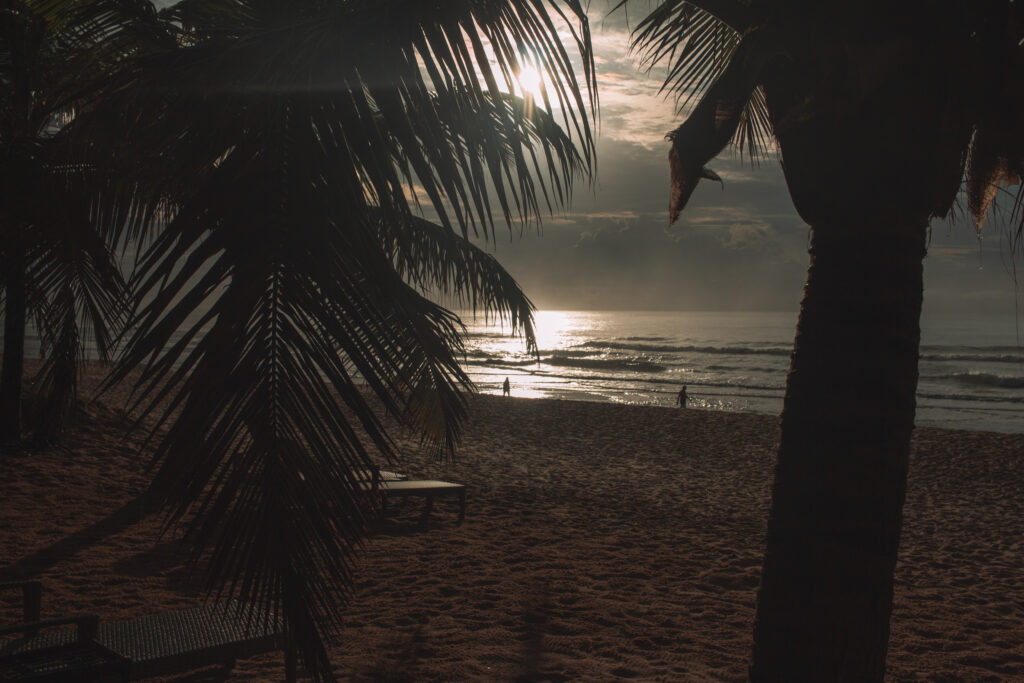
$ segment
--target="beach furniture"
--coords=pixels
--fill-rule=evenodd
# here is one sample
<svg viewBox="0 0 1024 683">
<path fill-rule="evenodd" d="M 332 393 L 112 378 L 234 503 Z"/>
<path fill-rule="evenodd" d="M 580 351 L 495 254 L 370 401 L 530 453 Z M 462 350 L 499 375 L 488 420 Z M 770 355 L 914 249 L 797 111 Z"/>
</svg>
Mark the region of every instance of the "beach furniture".
<svg viewBox="0 0 1024 683">
<path fill-rule="evenodd" d="M 73 617 L 31 621 L 0 628 L 0 636 L 19 635 L 19 639 L 0 641 L 0 681 L 30 681 L 34 683 L 55 683 L 59 681 L 129 680 L 129 661 L 95 640 L 99 620 L 96 615 L 80 615 Z M 74 630 L 63 629 L 54 638 L 48 628 L 75 624 Z"/>
<path fill-rule="evenodd" d="M 0 584 L 0 589 L 22 588 L 25 608 L 25 622 L 0 630 L 0 634 L 22 634 L 20 639 L 0 642 L 0 681 L 30 681 L 34 682 L 107 680 L 112 677 L 125 681 L 178 673 L 214 665 L 232 668 L 236 660 L 276 650 L 285 650 L 286 680 L 296 681 L 296 656 L 293 648 L 287 646 L 282 623 L 275 615 L 233 600 L 119 621 L 101 622 L 95 615 L 45 620 L 39 620 L 41 585 L 38 580 Z M 48 627 L 73 623 L 76 629 L 52 629 Z"/>
<path fill-rule="evenodd" d="M 396 481 L 408 479 L 406 475 L 390 471 L 375 468 L 371 470 L 358 470 L 356 473 L 360 479 L 370 481 L 374 480 L 389 481 Z"/>
<path fill-rule="evenodd" d="M 422 497 L 426 498 L 426 506 L 424 510 L 424 516 L 429 515 L 433 508 L 434 499 L 440 497 L 455 497 L 459 505 L 459 521 L 463 520 L 465 516 L 466 486 L 462 484 L 438 480 L 415 480 L 405 479 L 397 480 L 385 478 L 381 472 L 381 476 L 374 476 L 368 485 L 374 493 L 380 496 L 382 509 L 386 509 L 389 498 Z"/>
</svg>

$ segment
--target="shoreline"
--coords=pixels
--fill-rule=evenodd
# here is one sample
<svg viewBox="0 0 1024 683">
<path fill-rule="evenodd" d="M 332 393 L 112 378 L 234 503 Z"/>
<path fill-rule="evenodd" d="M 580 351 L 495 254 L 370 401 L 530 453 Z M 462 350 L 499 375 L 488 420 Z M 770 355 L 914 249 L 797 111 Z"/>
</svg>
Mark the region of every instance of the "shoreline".
<svg viewBox="0 0 1024 683">
<path fill-rule="evenodd" d="M 404 438 L 402 473 L 465 483 L 469 488 L 466 521 L 459 526 L 455 508 L 441 499 L 426 523 L 420 521 L 421 500 L 396 505 L 380 523 L 359 561 L 354 594 L 343 610 L 344 627 L 332 643 L 331 657 L 341 680 L 510 680 L 531 675 L 550 680 L 742 680 L 746 674 L 778 430 L 776 416 L 556 399 L 527 399 L 472 394 L 464 441 L 454 463 L 437 463 Z M 915 429 L 886 680 L 976 680 L 1024 677 L 1024 546 L 1019 534 L 1024 522 L 1024 435 L 924 427 Z M 118 388 L 93 402 L 64 445 L 28 457 L 0 459 L 0 496 L 5 502 L 0 544 L 4 580 L 34 573 L 44 580 L 43 616 L 93 612 L 105 620 L 138 616 L 203 602 L 202 583 L 181 559 L 175 534 L 159 538 L 160 515 L 132 519 L 125 506 L 146 484 L 144 434 L 123 436 L 125 388 Z M 228 681 L 277 681 L 283 677 L 283 659 L 277 653 L 239 661 Z M 4 600 L 0 619 L 11 624 L 18 609 Z"/>
</svg>

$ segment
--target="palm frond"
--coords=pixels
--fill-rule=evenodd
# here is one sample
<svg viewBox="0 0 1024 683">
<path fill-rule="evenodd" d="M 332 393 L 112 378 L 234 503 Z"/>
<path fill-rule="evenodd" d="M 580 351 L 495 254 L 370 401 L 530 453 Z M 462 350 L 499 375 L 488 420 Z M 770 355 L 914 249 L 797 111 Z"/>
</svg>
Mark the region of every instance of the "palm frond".
<svg viewBox="0 0 1024 683">
<path fill-rule="evenodd" d="M 36 216 L 27 272 L 32 314 L 36 319 L 46 357 L 36 379 L 36 387 L 42 401 L 41 422 L 37 425 L 35 440 L 38 444 L 50 442 L 57 438 L 77 391 L 77 378 L 87 342 L 91 342 L 101 360 L 110 360 L 114 339 L 120 332 L 124 319 L 126 300 L 126 286 L 111 249 L 89 218 L 89 197 L 80 174 L 51 169 L 46 185 L 48 201 Z"/>
<path fill-rule="evenodd" d="M 1024 102 L 1017 83 L 1007 85 L 997 101 L 992 103 L 976 126 L 967 159 L 966 188 L 969 208 L 979 231 L 983 227 L 988 210 L 1000 187 L 1020 183 L 1024 172 L 1024 144 L 1017 123 L 1019 114 L 1024 111 Z"/>
<path fill-rule="evenodd" d="M 498 4 L 465 0 L 446 4 L 442 12 L 415 2 L 379 3 L 346 10 L 348 3 L 337 3 L 329 21 L 314 21 L 297 11 L 271 27 L 240 15 L 237 40 L 220 35 L 154 62 L 145 60 L 126 70 L 109 91 L 125 115 L 120 126 L 82 128 L 97 147 L 115 148 L 126 166 L 138 155 L 166 157 L 171 170 L 140 184 L 150 190 L 140 201 L 151 208 L 157 197 L 189 192 L 177 178 L 193 179 L 224 153 L 232 132 L 258 121 L 230 119 L 256 96 L 287 93 L 321 98 L 325 106 L 315 123 L 334 144 L 346 145 L 361 176 L 359 186 L 369 199 L 392 196 L 403 180 L 418 184 L 444 223 L 493 236 L 493 220 L 478 173 L 466 174 L 459 169 L 477 168 L 495 185 L 502 219 L 522 221 L 538 216 L 538 197 L 547 200 L 549 176 L 534 178 L 532 164 L 523 156 L 522 145 L 539 146 L 545 155 L 557 153 L 544 137 L 527 138 L 521 111 L 507 105 L 506 89 L 525 59 L 547 72 L 550 111 L 559 108 L 561 123 L 579 149 L 584 173 L 593 171 L 594 144 L 588 111 L 597 105 L 585 10 L 577 2 L 547 3 L 518 0 Z M 491 147 L 455 145 L 448 121 L 459 121 L 489 107 L 492 118 Z M 125 148 L 110 131 L 138 128 L 139 118 L 168 128 L 167 116 L 179 116 L 180 138 L 147 141 L 143 130 L 134 150 Z M 586 81 L 579 82 L 569 53 L 561 43 L 559 29 L 567 29 L 581 51 Z M 192 4 L 185 4 L 175 19 L 184 23 L 196 22 Z M 123 215 L 141 195 L 122 198 Z M 210 112 L 198 125 L 199 116 L 183 117 L 182 112 Z M 169 98 L 176 103 L 176 114 L 165 107 Z M 244 3 L 236 3 L 251 15 L 256 9 Z M 564 188 L 552 187 L 555 197 L 563 195 Z M 200 132 L 214 130 L 219 134 L 206 138 Z"/>
<path fill-rule="evenodd" d="M 82 177 L 86 167 L 70 155 L 61 132 L 95 89 L 109 62 L 99 56 L 111 29 L 100 18 L 99 6 L 144 4 L 135 0 L 89 3 L 82 0 L 52 0 L 25 2 L 7 1 L 0 12 L 0 116 L 0 173 L 5 177 L 4 232 L 0 237 L 0 252 L 12 256 L 7 265 L 22 272 L 18 276 L 29 292 L 30 315 L 35 318 L 48 357 L 35 383 L 43 404 L 36 441 L 51 441 L 59 432 L 63 417 L 75 399 L 77 373 L 86 342 L 93 341 L 102 358 L 107 357 L 120 320 L 124 284 L 100 226 L 89 221 L 90 198 Z M 12 372 L 1 379 L 5 387 L 20 380 L 20 370 L 11 365 Z"/>
<path fill-rule="evenodd" d="M 457 304 L 498 316 L 500 320 L 509 322 L 514 334 L 521 328 L 529 351 L 537 351 L 533 323 L 534 306 L 516 282 L 494 257 L 450 230 L 415 216 L 409 216 L 404 226 L 381 222 L 382 243 L 391 249 L 391 256 L 398 274 L 422 291 L 454 299 Z"/>
<path fill-rule="evenodd" d="M 665 63 L 667 71 L 661 91 L 674 93 L 679 113 L 684 113 L 712 87 L 735 57 L 735 52 L 745 34 L 756 27 L 756 18 L 746 5 L 733 0 L 706 2 L 684 2 L 680 0 L 669 0 L 660 4 L 637 27 L 632 36 L 632 47 L 640 51 L 642 63 L 649 69 Z M 754 164 L 771 148 L 772 130 L 763 92 L 758 87 L 744 104 L 731 143 L 737 147 L 741 155 L 747 154 Z"/>
<path fill-rule="evenodd" d="M 772 59 L 775 51 L 770 34 L 755 30 L 748 34 L 737 49 L 727 68 L 704 95 L 685 122 L 671 133 L 672 147 L 670 151 L 671 183 L 669 215 L 670 222 L 674 222 L 688 201 L 700 179 L 710 177 L 705 164 L 717 155 L 733 137 L 756 88 L 765 64 Z"/>
<path fill-rule="evenodd" d="M 738 150 L 742 159 L 745 152 L 752 164 L 756 165 L 760 159 L 765 158 L 774 147 L 774 134 L 765 98 L 764 90 L 759 86 L 754 89 L 744 107 L 734 135 L 731 142 Z"/>
<path fill-rule="evenodd" d="M 53 167 L 48 175 L 47 194 L 51 200 L 40 212 L 36 226 L 31 274 L 32 284 L 46 299 L 55 300 L 66 292 L 73 296 L 75 313 L 81 322 L 83 337 L 91 340 L 100 360 L 111 360 L 115 336 L 119 334 L 126 313 L 127 289 L 114 252 L 100 228 L 89 219 L 90 209 L 89 181 L 86 173 Z"/>
<path fill-rule="evenodd" d="M 348 590 L 370 503 L 362 476 L 377 460 L 397 457 L 389 423 L 413 426 L 438 453 L 451 453 L 460 436 L 470 381 L 460 367 L 462 325 L 457 317 L 416 289 L 452 294 L 521 325 L 532 341 L 531 304 L 495 261 L 466 241 L 471 231 L 494 237 L 495 217 L 524 222 L 568 199 L 573 181 L 593 171 L 594 147 L 589 118 L 596 101 L 587 14 L 579 2 L 462 0 L 430 6 L 408 0 L 377 3 L 220 1 L 200 3 L 184 1 L 160 17 L 178 26 L 175 47 L 142 52 L 119 67 L 98 104 L 76 118 L 74 130 L 99 179 L 93 215 L 141 253 L 131 283 L 137 301 L 113 383 L 141 367 L 135 398 L 141 417 L 152 416 L 165 434 L 154 446 L 158 471 L 153 485 L 176 521 L 184 521 L 195 559 L 206 562 L 212 587 L 279 607 L 316 678 L 331 678 L 322 640 L 338 622 L 337 602 Z M 533 110 L 504 92 L 524 59 L 547 71 L 550 100 Z M 438 217 L 436 226 L 415 216 L 420 200 Z M 565 29 L 579 54 L 573 58 L 561 39 Z M 577 80 L 574 62 L 583 59 L 584 81 Z"/>
<path fill-rule="evenodd" d="M 353 552 L 363 534 L 371 502 L 361 475 L 375 464 L 371 452 L 393 460 L 394 447 L 365 389 L 373 390 L 383 409 L 404 422 L 422 421 L 424 405 L 442 406 L 440 441 L 456 442 L 462 406 L 456 385 L 469 383 L 456 362 L 457 335 L 449 315 L 414 292 L 390 267 L 374 225 L 336 224 L 322 198 L 303 193 L 279 206 L 272 178 L 267 178 L 265 201 L 249 207 L 252 186 L 237 184 L 228 200 L 201 213 L 218 225 L 221 211 L 236 213 L 236 220 L 185 246 L 184 239 L 155 244 L 139 268 L 139 292 L 154 297 L 140 312 L 119 374 L 146 363 L 141 391 L 146 410 L 180 410 L 172 421 L 167 411 L 158 414 L 170 427 L 154 453 L 160 467 L 153 485 L 180 519 L 193 512 L 188 528 L 196 557 L 208 557 L 211 586 L 228 585 L 227 592 L 260 601 L 279 601 L 298 640 L 309 644 L 303 656 L 308 666 L 320 659 L 322 630 L 337 624 L 336 600 L 351 584 Z M 168 233 L 188 234 L 192 214 L 183 212 L 168 227 Z M 274 239 L 252 240 L 256 234 Z M 318 625 L 311 633 L 302 625 Z"/>
</svg>

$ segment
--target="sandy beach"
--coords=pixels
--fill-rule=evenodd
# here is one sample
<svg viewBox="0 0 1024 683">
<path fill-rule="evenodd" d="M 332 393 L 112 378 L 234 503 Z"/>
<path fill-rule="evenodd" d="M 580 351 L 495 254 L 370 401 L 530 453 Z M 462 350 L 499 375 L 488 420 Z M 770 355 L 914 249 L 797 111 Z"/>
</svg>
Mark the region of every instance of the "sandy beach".
<svg viewBox="0 0 1024 683">
<path fill-rule="evenodd" d="M 747 666 L 777 433 L 777 419 L 771 416 L 595 403 L 474 396 L 465 441 L 455 463 L 436 463 L 408 443 L 401 472 L 462 482 L 469 488 L 466 520 L 461 525 L 454 505 L 441 500 L 424 523 L 417 498 L 391 508 L 365 549 L 353 598 L 344 609 L 344 629 L 334 640 L 331 658 L 342 681 L 642 680 L 671 681 L 743 680 Z M 889 658 L 890 680 L 1024 680 L 1024 436 L 921 428 L 915 433 Z M 148 456 L 141 434 L 124 437 L 124 392 L 115 391 L 90 404 L 63 445 L 28 457 L 0 458 L 0 580 L 40 576 L 44 582 L 43 616 L 90 612 L 109 620 L 202 603 L 202 584 L 181 561 L 174 533 L 160 537 L 161 516 L 141 514 L 129 503 L 145 485 Z M 279 681 L 285 673 L 281 654 L 239 661 L 227 681 Z M 0 621 L 10 624 L 19 617 L 11 596 L 1 596 Z M 175 681 L 225 680 L 218 670 L 181 675 Z"/>
</svg>

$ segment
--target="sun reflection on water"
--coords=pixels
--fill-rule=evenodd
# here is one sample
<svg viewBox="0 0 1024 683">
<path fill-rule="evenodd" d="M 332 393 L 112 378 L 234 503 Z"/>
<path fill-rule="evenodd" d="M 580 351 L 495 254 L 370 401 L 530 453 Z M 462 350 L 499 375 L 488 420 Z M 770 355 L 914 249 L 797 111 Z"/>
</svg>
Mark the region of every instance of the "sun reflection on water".
<svg viewBox="0 0 1024 683">
<path fill-rule="evenodd" d="M 481 393 L 501 394 L 501 384 L 506 376 L 510 379 L 513 396 L 530 398 L 549 397 L 572 387 L 577 391 L 584 391 L 577 382 L 555 379 L 543 372 L 536 357 L 527 350 L 525 339 L 520 333 L 512 337 L 512 330 L 499 322 L 485 324 L 479 320 L 466 319 L 474 337 L 471 345 L 473 353 L 491 358 L 500 359 L 502 367 L 491 369 L 477 367 L 472 378 Z M 568 351 L 586 342 L 602 326 L 590 313 L 574 311 L 539 311 L 535 314 L 534 327 L 538 351 L 543 356 Z"/>
</svg>

